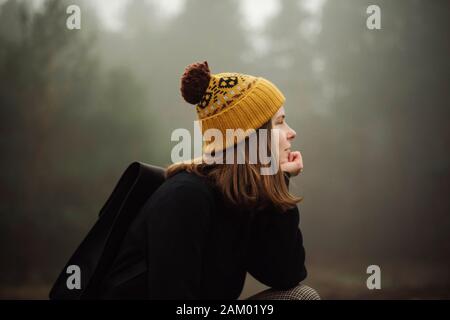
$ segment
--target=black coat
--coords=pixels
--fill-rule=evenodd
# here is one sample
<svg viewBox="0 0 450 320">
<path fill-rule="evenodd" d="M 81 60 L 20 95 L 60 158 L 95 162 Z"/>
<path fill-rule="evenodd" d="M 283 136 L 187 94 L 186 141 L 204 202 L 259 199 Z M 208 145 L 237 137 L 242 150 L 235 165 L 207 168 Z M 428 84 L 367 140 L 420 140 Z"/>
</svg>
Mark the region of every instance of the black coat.
<svg viewBox="0 0 450 320">
<path fill-rule="evenodd" d="M 191 173 L 183 171 L 166 180 L 147 201 L 130 227 L 114 262 L 105 277 L 100 294 L 101 298 L 120 299 L 237 299 L 241 293 L 247 271 L 260 282 L 275 289 L 287 289 L 293 287 L 306 278 L 305 255 L 302 236 L 299 226 L 299 212 L 297 207 L 280 214 L 273 209 L 260 210 L 253 215 L 247 210 L 234 207 L 226 203 L 222 194 L 203 178 Z"/>
</svg>

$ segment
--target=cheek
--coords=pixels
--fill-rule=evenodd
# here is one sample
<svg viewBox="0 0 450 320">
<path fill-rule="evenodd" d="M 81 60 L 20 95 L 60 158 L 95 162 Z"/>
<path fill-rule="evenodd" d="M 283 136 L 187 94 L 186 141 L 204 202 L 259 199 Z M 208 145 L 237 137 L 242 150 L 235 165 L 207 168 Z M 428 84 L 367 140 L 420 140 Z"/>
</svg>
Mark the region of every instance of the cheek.
<svg viewBox="0 0 450 320">
<path fill-rule="evenodd" d="M 286 150 L 280 148 L 279 159 L 280 163 L 284 163 L 288 162 L 289 154 L 289 152 L 285 151 Z"/>
<path fill-rule="evenodd" d="M 287 148 L 288 143 L 287 136 L 286 132 L 284 130 L 280 130 L 279 137 L 279 147 L 281 151 Z"/>
<path fill-rule="evenodd" d="M 286 162 L 288 158 L 289 152 L 285 151 L 285 150 L 288 146 L 288 142 L 286 133 L 285 132 L 280 130 L 279 137 L 279 145 L 278 147 L 280 159 L 281 162 Z"/>
</svg>

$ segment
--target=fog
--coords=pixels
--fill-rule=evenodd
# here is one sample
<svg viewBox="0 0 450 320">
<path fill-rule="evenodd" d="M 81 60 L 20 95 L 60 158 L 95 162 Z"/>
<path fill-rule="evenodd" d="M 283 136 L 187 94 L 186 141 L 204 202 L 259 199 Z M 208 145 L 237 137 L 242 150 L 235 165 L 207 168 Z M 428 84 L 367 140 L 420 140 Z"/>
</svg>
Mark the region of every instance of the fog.
<svg viewBox="0 0 450 320">
<path fill-rule="evenodd" d="M 450 175 L 449 158 L 450 142 L 449 111 L 450 1 L 375 1 L 381 9 L 381 30 L 371 30 L 366 27 L 367 8 L 374 1 L 267 1 L 181 1 L 120 1 L 121 5 L 110 7 L 108 1 L 0 1 L 0 122 L 1 126 L 0 217 L 0 298 L 46 298 L 49 288 L 69 257 L 94 223 L 98 213 L 122 173 L 131 162 L 138 161 L 163 166 L 170 164 L 171 132 L 177 128 L 192 130 L 196 114 L 194 107 L 184 102 L 179 92 L 180 78 L 185 66 L 193 62 L 207 60 L 212 72 L 238 72 L 265 77 L 275 83 L 286 96 L 286 121 L 298 132 L 292 148 L 302 152 L 305 172 L 292 180 L 291 190 L 305 200 L 299 205 L 309 273 L 306 283 L 319 291 L 324 298 L 450 298 Z M 381 266 L 383 290 L 367 290 L 367 266 Z M 66 7 L 77 3 L 82 11 L 81 30 L 68 30 Z M 242 297 L 265 288 L 249 276 Z"/>
</svg>

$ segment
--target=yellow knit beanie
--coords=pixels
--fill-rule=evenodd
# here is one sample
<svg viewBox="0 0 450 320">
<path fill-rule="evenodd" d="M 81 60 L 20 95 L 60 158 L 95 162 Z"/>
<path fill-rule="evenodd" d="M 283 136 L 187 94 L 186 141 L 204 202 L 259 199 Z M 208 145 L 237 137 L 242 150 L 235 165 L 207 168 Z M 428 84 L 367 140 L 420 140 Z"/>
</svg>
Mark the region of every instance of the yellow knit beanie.
<svg viewBox="0 0 450 320">
<path fill-rule="evenodd" d="M 208 63 L 204 62 L 194 63 L 187 66 L 181 78 L 181 94 L 188 103 L 195 104 L 203 135 L 207 129 L 218 129 L 222 134 L 223 140 L 222 144 L 217 144 L 217 141 L 207 142 L 203 145 L 203 152 L 209 152 L 227 148 L 242 141 L 248 134 L 227 138 L 226 129 L 242 129 L 245 133 L 249 129 L 257 129 L 272 118 L 275 113 L 284 105 L 285 98 L 281 91 L 272 83 L 264 78 L 238 73 L 228 73 L 210 74 Z"/>
</svg>

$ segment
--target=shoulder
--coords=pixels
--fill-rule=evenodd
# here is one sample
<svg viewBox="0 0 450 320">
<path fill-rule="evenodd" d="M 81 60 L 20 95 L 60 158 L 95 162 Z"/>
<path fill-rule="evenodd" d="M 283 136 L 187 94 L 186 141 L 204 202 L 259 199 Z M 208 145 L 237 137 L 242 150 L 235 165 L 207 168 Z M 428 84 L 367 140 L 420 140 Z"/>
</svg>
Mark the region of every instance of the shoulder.
<svg viewBox="0 0 450 320">
<path fill-rule="evenodd" d="M 197 228 L 207 227 L 211 218 L 216 205 L 211 194 L 210 186 L 206 183 L 206 179 L 187 172 L 183 171 L 165 180 L 161 185 L 146 201 L 139 210 L 138 218 L 134 222 L 132 232 L 139 232 L 144 225 L 149 230 L 156 228 L 165 228 L 170 225 L 173 231 L 179 227 L 194 229 Z M 154 234 L 158 234 L 157 230 Z"/>
<path fill-rule="evenodd" d="M 195 191 L 198 192 L 207 193 L 211 192 L 211 185 L 208 183 L 206 178 L 190 172 L 182 171 L 165 180 L 165 182 L 160 187 L 164 189 L 182 190 L 191 193 Z"/>
<path fill-rule="evenodd" d="M 213 191 L 211 185 L 207 182 L 206 178 L 197 175 L 186 171 L 182 171 L 165 180 L 163 184 L 157 189 L 151 198 L 152 202 L 176 202 L 180 205 L 187 206 L 202 203 L 212 204 L 213 198 Z"/>
</svg>

